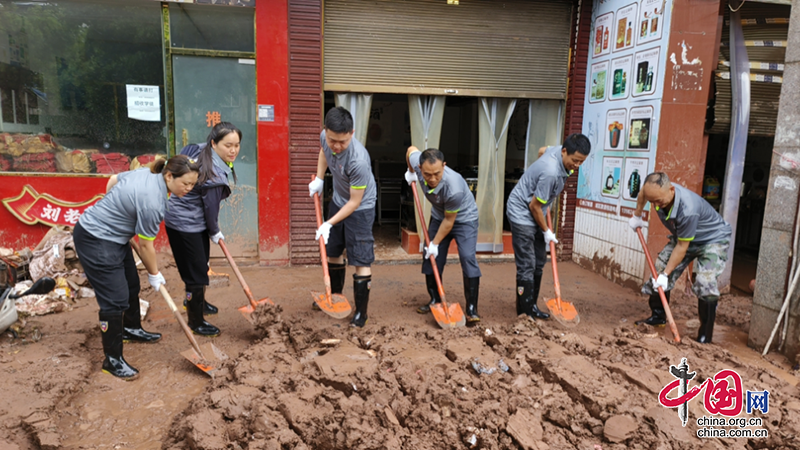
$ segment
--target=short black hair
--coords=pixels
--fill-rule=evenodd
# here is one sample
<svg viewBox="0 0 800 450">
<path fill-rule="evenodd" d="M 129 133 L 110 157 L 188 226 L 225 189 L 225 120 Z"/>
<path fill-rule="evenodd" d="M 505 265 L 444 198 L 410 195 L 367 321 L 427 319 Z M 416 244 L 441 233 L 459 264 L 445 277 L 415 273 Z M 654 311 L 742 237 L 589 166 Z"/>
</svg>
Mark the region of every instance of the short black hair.
<svg viewBox="0 0 800 450">
<path fill-rule="evenodd" d="M 349 133 L 353 131 L 353 118 L 350 112 L 343 107 L 339 106 L 340 107 L 335 107 L 329 110 L 325 118 L 325 127 L 326 129 L 336 133 Z"/>
<path fill-rule="evenodd" d="M 585 156 L 589 156 L 591 149 L 591 144 L 589 140 L 585 135 L 579 133 L 575 133 L 568 136 L 565 140 L 563 144 L 563 148 L 567 149 L 567 155 L 573 155 L 576 151 Z"/>
<path fill-rule="evenodd" d="M 432 164 L 439 161 L 444 162 L 444 157 L 443 153 L 439 150 L 435 148 L 429 148 L 422 152 L 420 156 L 419 163 L 420 167 L 425 162 Z"/>
<path fill-rule="evenodd" d="M 668 188 L 671 186 L 669 178 L 666 173 L 660 172 L 655 172 L 648 175 L 645 179 L 645 184 L 654 184 L 662 188 Z"/>
</svg>

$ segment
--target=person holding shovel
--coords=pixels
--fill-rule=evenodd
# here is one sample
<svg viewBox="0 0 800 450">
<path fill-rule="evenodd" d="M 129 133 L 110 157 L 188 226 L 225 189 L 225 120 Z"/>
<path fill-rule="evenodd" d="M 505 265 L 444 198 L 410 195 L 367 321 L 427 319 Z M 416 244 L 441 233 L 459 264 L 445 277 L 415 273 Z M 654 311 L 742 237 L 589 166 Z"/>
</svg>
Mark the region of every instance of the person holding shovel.
<svg viewBox="0 0 800 450">
<path fill-rule="evenodd" d="M 210 253 L 209 239 L 216 244 L 225 237 L 220 230 L 218 218 L 221 202 L 230 196 L 231 190 L 229 183 L 230 178 L 236 181 L 233 163 L 239 154 L 242 132 L 234 125 L 228 122 L 220 122 L 212 128 L 205 143 L 188 145 L 181 150 L 181 154 L 197 161 L 199 168 L 198 183 L 190 193 L 182 197 L 171 197 L 165 219 L 165 226 L 178 270 L 185 285 L 186 296 L 184 303 L 186 307 L 189 328 L 196 334 L 204 336 L 216 336 L 220 334 L 219 328 L 205 321 L 204 315 L 216 314 L 219 310 L 205 300 L 205 289 L 209 285 L 208 264 Z"/>
<path fill-rule="evenodd" d="M 129 240 L 138 235 L 140 243 L 140 257 L 147 271 L 150 284 L 156 292 L 165 281 L 158 269 L 154 242 L 167 208 L 169 195 L 184 196 L 192 190 L 198 178 L 198 166 L 182 154 L 168 160 L 158 159 L 150 169 L 144 168 L 112 176 L 107 185 L 107 193 L 98 203 L 88 209 L 80 216 L 73 233 L 75 248 L 86 275 L 94 289 L 100 309 L 99 316 L 105 358 L 102 364 L 102 371 L 124 379 L 132 379 L 139 372 L 123 358 L 123 341 L 154 342 L 161 338 L 160 334 L 147 332 L 142 329 L 139 302 L 140 281 Z"/>
<path fill-rule="evenodd" d="M 548 208 L 563 190 L 566 179 L 580 166 L 590 153 L 591 147 L 589 139 L 581 134 L 572 134 L 564 141 L 563 145 L 548 147 L 541 155 L 525 172 L 512 191 L 507 202 L 507 214 L 511 228 L 516 267 L 516 315 L 525 314 L 533 318 L 546 320 L 550 315 L 539 310 L 537 303 L 539 295 L 548 246 L 551 242 L 558 243 L 555 234 L 548 226 L 545 218 Z"/>
<path fill-rule="evenodd" d="M 333 180 L 333 197 L 329 207 L 328 219 L 316 230 L 316 240 L 322 238 L 325 244 L 329 262 L 332 294 L 341 294 L 345 283 L 346 267 L 342 254 L 346 250 L 349 264 L 355 266 L 354 283 L 354 295 L 356 311 L 351 321 L 352 327 L 362 327 L 366 324 L 371 280 L 371 265 L 374 260 L 374 240 L 372 231 L 377 197 L 376 183 L 371 168 L 371 158 L 365 147 L 354 136 L 353 117 L 344 107 L 334 107 L 325 116 L 325 127 L 320 136 L 321 149 L 319 153 L 316 177 L 309 185 L 310 197 L 319 194 L 322 199 L 325 172 L 329 167 Z"/>
<path fill-rule="evenodd" d="M 642 216 L 645 203 L 649 201 L 656 211 L 658 217 L 671 234 L 669 241 L 659 254 L 655 266 L 659 277 L 647 281 L 641 291 L 648 295 L 651 316 L 635 323 L 659 326 L 666 324 L 666 315 L 657 288 L 662 287 L 668 302 L 675 282 L 693 260 L 697 261 L 697 277 L 692 289 L 698 298 L 698 311 L 700 322 L 697 341 L 701 343 L 711 343 L 719 294 L 717 281 L 724 269 L 728 258 L 727 253 L 732 233 L 730 225 L 699 195 L 679 185 L 672 183 L 664 172 L 654 172 L 647 176 L 637 202 L 636 211 L 629 221 L 629 225 L 634 231 L 645 225 Z"/>
<path fill-rule="evenodd" d="M 426 199 L 431 203 L 431 216 L 428 228 L 430 236 L 430 244 L 424 250 L 422 273 L 425 274 L 427 290 L 430 296 L 430 301 L 416 310 L 421 314 L 431 312 L 431 306 L 441 302 L 430 258 L 434 256 L 440 274 L 443 273 L 451 240 L 456 239 L 463 276 L 467 323 L 472 325 L 481 321 L 478 312 L 478 301 L 481 272 L 476 259 L 476 250 L 478 231 L 478 209 L 474 198 L 464 178 L 445 164 L 443 152 L 433 147 L 422 152 L 412 145 L 407 151 L 406 158 L 408 169 L 404 177 L 410 186 L 416 181 L 421 187 Z"/>
</svg>

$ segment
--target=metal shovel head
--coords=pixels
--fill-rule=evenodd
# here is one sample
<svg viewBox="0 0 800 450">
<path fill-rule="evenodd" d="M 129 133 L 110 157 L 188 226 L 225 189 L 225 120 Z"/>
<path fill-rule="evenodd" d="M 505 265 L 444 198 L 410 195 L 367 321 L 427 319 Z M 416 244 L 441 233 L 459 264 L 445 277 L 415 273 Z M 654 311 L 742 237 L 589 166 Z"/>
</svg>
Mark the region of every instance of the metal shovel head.
<svg viewBox="0 0 800 450">
<path fill-rule="evenodd" d="M 251 315 L 255 312 L 255 308 L 249 303 L 246 305 L 238 308 L 239 312 L 252 324 L 254 323 L 254 320 Z M 266 304 L 274 306 L 275 304 L 271 299 L 267 298 L 262 298 L 256 302 L 258 307 Z"/>
<path fill-rule="evenodd" d="M 222 367 L 222 362 L 228 359 L 228 356 L 211 343 L 207 343 L 199 346 L 203 354 L 204 355 L 200 355 L 192 348 L 180 353 L 183 356 L 205 373 L 213 378 L 218 370 Z"/>
<path fill-rule="evenodd" d="M 554 298 L 545 301 L 552 317 L 561 324 L 567 326 L 575 326 L 580 323 L 580 317 L 576 309 L 572 303 Z"/>
<path fill-rule="evenodd" d="M 463 311 L 458 303 L 448 303 L 447 305 L 448 309 L 446 314 L 443 303 L 436 303 L 431 306 L 431 311 L 437 323 L 443 328 L 452 328 L 465 326 L 466 322 L 466 318 Z"/>
<path fill-rule="evenodd" d="M 330 316 L 338 319 L 342 319 L 347 317 L 351 314 L 352 308 L 347 299 L 341 294 L 332 294 L 330 301 L 327 298 L 326 294 L 320 292 L 312 291 L 311 294 L 315 302 L 321 310 Z"/>
</svg>

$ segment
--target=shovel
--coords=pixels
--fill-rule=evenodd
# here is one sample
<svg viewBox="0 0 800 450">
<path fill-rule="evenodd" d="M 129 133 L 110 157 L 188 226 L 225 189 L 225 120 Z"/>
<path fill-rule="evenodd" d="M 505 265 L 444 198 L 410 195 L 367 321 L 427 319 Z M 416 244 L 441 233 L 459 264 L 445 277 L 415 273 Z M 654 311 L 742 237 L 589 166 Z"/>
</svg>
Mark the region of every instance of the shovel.
<svg viewBox="0 0 800 450">
<path fill-rule="evenodd" d="M 163 283 L 159 290 L 182 328 L 193 348 L 180 353 L 188 360 L 205 373 L 213 378 L 220 367 L 222 361 L 228 358 L 224 353 L 211 343 L 204 344 L 203 346 L 199 346 L 183 317 L 176 307 L 172 298 Z M 135 241 L 131 239 L 131 244 L 136 253 L 140 255 L 139 244 Z"/>
<path fill-rule="evenodd" d="M 576 309 L 572 303 L 562 300 L 561 295 L 560 284 L 557 267 L 555 243 L 550 241 L 551 263 L 553 270 L 555 298 L 547 300 L 546 304 L 551 314 L 557 321 L 563 325 L 572 326 L 579 324 L 580 318 Z M 550 212 L 548 208 L 547 217 L 547 222 L 548 228 L 552 230 L 552 222 Z"/>
<path fill-rule="evenodd" d="M 446 303 L 445 294 L 435 258 L 432 254 L 430 258 L 434 275 L 437 285 L 441 303 L 435 303 L 431 305 L 431 311 L 439 326 L 443 328 L 451 328 L 464 326 L 467 321 L 459 303 L 454 303 L 449 305 Z M 411 185 L 415 202 L 420 218 L 420 222 L 427 247 L 430 245 L 430 240 L 424 219 L 424 215 L 415 182 Z"/>
<path fill-rule="evenodd" d="M 662 288 L 658 287 L 659 294 L 667 319 L 669 326 L 674 338 L 674 343 L 680 343 L 681 340 L 664 292 Z M 658 273 L 655 268 L 654 264 L 645 241 L 641 228 L 637 228 L 637 233 L 645 254 L 653 278 L 658 278 Z"/>
<path fill-rule="evenodd" d="M 326 246 L 323 238 L 319 239 L 321 262 L 323 269 L 323 276 L 325 287 L 325 293 L 314 291 L 311 292 L 312 297 L 321 310 L 332 317 L 339 319 L 345 318 L 349 316 L 352 310 L 351 306 L 347 299 L 341 294 L 332 294 L 331 289 L 331 281 L 328 266 Z M 317 192 L 314 196 L 317 226 L 319 228 L 322 224 L 322 211 L 320 198 Z M 314 174 L 312 181 L 317 177 Z"/>
<path fill-rule="evenodd" d="M 219 244 L 243 289 L 246 296 L 249 301 L 249 304 L 239 308 L 238 309 L 247 320 L 252 324 L 254 323 L 252 316 L 253 313 L 259 305 L 264 304 L 275 305 L 275 303 L 270 299 L 266 297 L 256 301 L 248 285 L 244 279 L 226 245 L 224 239 L 220 239 Z"/>
</svg>

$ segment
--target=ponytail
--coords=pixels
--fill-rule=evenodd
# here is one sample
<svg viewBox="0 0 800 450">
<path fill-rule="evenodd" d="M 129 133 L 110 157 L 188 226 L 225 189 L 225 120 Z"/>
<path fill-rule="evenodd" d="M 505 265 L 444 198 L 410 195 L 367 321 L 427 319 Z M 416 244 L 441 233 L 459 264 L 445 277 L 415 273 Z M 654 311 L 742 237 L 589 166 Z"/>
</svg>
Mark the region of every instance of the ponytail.
<svg viewBox="0 0 800 450">
<path fill-rule="evenodd" d="M 198 184 L 201 185 L 215 176 L 213 165 L 213 146 L 219 143 L 224 137 L 233 132 L 237 133 L 241 142 L 242 136 L 242 132 L 236 126 L 229 122 L 221 122 L 213 127 L 207 138 L 206 146 L 201 152 L 197 160 L 200 169 L 199 170 Z M 235 184 L 238 181 L 234 169 L 230 165 Z"/>
<path fill-rule="evenodd" d="M 150 171 L 151 169 L 151 173 L 161 173 L 167 162 L 167 160 L 162 158 L 155 160 L 151 166 Z"/>
<path fill-rule="evenodd" d="M 199 172 L 198 164 L 185 155 L 177 155 L 167 160 L 162 158 L 155 161 L 151 168 L 151 173 L 160 173 L 164 174 L 168 172 L 171 173 L 174 178 L 179 178 L 190 172 Z"/>
</svg>

